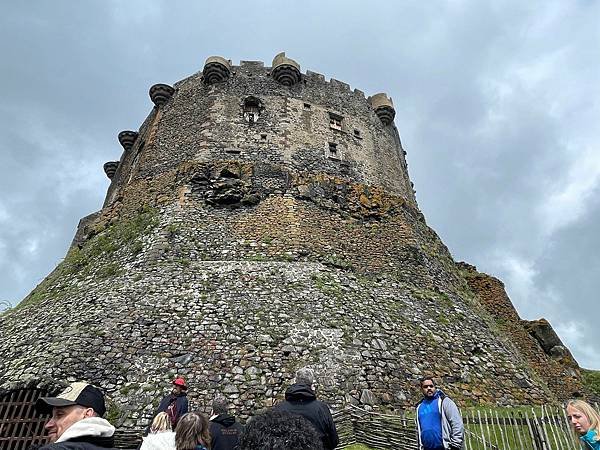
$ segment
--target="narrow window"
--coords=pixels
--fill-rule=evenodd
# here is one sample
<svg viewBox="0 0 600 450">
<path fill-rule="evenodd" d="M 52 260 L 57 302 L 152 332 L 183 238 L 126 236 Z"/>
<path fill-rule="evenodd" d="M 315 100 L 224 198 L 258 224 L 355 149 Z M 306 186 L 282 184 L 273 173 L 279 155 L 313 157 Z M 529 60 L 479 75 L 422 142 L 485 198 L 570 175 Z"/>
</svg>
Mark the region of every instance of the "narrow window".
<svg viewBox="0 0 600 450">
<path fill-rule="evenodd" d="M 330 141 L 328 149 L 328 157 L 331 159 L 340 159 L 338 148 L 338 145 L 335 143 L 331 143 Z"/>
<path fill-rule="evenodd" d="M 260 115 L 260 101 L 254 97 L 249 97 L 245 99 L 244 104 L 243 110 L 245 119 L 249 124 L 253 124 L 257 122 Z"/>
<path fill-rule="evenodd" d="M 332 113 L 329 113 L 330 123 L 330 128 L 333 129 L 341 131 L 342 129 L 342 120 L 343 120 L 342 116 L 337 115 Z"/>
<path fill-rule="evenodd" d="M 359 138 L 361 138 L 361 134 L 360 130 L 356 129 L 354 129 L 354 137 Z"/>
</svg>

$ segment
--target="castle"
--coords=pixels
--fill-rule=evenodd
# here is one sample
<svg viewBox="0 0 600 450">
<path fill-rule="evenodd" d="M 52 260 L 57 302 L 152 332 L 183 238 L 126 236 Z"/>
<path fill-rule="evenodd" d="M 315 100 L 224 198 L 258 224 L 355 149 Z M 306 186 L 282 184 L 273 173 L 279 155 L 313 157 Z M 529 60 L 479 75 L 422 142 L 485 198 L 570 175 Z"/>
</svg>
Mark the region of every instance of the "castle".
<svg viewBox="0 0 600 450">
<path fill-rule="evenodd" d="M 578 366 L 546 321 L 522 322 L 507 296 L 500 281 L 454 259 L 419 211 L 394 117 L 393 100 L 382 92 L 368 97 L 344 83 L 310 71 L 302 72 L 299 64 L 281 52 L 269 67 L 258 61 L 242 61 L 237 67 L 224 57 L 208 57 L 203 70 L 171 86 L 157 83 L 149 91 L 154 107 L 138 131 L 122 131 L 117 137 L 124 150 L 119 161 L 106 162 L 104 169 L 111 182 L 102 210 L 81 220 L 70 249 L 63 262 L 14 309 L 0 315 L 0 394 L 36 389 L 55 390 L 64 381 L 86 380 L 101 386 L 112 400 L 111 413 L 120 426 L 139 427 L 147 424 L 155 402 L 175 375 L 187 377 L 192 404 L 204 409 L 217 394 L 227 396 L 241 416 L 272 404 L 281 396 L 298 368 L 308 366 L 317 371 L 319 396 L 338 408 L 348 402 L 391 410 L 409 407 L 418 397 L 415 381 L 426 374 L 440 378 L 446 392 L 463 404 L 537 404 L 555 401 L 582 392 Z"/>
</svg>

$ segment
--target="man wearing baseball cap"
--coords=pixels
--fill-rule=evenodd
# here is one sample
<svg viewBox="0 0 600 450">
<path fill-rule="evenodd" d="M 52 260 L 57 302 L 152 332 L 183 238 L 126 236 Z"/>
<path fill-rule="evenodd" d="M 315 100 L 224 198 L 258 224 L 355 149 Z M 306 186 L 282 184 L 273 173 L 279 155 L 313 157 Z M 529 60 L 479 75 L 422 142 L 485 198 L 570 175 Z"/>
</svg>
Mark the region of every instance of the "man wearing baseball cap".
<svg viewBox="0 0 600 450">
<path fill-rule="evenodd" d="M 185 381 L 182 377 L 178 377 L 172 381 L 173 388 L 171 392 L 162 399 L 157 410 L 154 415 L 154 417 L 161 412 L 166 412 L 170 419 L 174 431 L 179 419 L 188 412 L 187 386 Z"/>
<path fill-rule="evenodd" d="M 36 404 L 36 408 L 39 412 L 52 414 L 45 427 L 50 443 L 39 447 L 39 450 L 90 450 L 113 449 L 114 441 L 113 437 L 115 429 L 108 421 L 102 418 L 106 410 L 104 396 L 98 388 L 87 383 L 81 382 L 74 382 L 56 397 L 41 397 Z"/>
</svg>

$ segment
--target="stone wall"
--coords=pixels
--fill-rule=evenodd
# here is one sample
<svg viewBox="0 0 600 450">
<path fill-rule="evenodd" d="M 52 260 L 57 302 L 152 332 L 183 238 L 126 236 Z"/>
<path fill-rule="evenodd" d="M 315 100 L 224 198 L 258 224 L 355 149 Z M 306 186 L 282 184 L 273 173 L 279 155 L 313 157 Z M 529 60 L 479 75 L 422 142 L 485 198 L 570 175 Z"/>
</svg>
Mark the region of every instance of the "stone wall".
<svg viewBox="0 0 600 450">
<path fill-rule="evenodd" d="M 224 82 L 207 85 L 202 80 L 202 72 L 176 83 L 173 97 L 159 108 L 155 107 L 139 130 L 139 136 L 133 148 L 122 156 L 119 169 L 114 177 L 105 205 L 110 205 L 119 195 L 119 190 L 133 179 L 154 177 L 177 166 L 183 161 L 205 161 L 230 158 L 239 160 L 283 163 L 298 170 L 308 170 L 314 173 L 323 172 L 360 182 L 381 186 L 391 192 L 402 196 L 415 206 L 416 202 L 408 174 L 405 153 L 394 125 L 384 125 L 373 110 L 362 92 L 357 90 L 352 91 L 347 84 L 334 80 L 327 82 L 322 75 L 309 71 L 298 84 L 290 87 L 281 85 L 269 76 L 269 69 L 256 62 L 244 62 L 239 66 L 233 66 L 233 75 Z M 244 114 L 244 101 L 249 98 L 257 99 L 260 103 L 260 114 L 256 122 L 249 123 Z M 342 119 L 340 130 L 330 127 L 330 113 Z M 337 144 L 337 155 L 330 155 L 329 143 Z"/>
<path fill-rule="evenodd" d="M 494 318 L 499 328 L 519 350 L 529 364 L 559 398 L 563 400 L 581 396 L 584 392 L 579 371 L 579 366 L 554 332 L 547 321 L 523 321 L 519 316 L 508 296 L 501 281 L 488 275 L 477 272 L 474 266 L 462 263 L 460 265 L 471 288 L 478 296 L 481 303 Z M 550 344 L 546 351 L 541 344 L 544 339 Z"/>
<path fill-rule="evenodd" d="M 418 210 L 399 138 L 389 108 L 379 117 L 360 91 L 351 91 L 346 84 L 308 72 L 293 86 L 278 84 L 260 62 L 242 62 L 225 81 L 207 85 L 200 72 L 176 84 L 171 97 L 154 108 L 135 135 L 127 134 L 125 149 L 111 182 L 103 209 L 82 219 L 66 259 L 15 308 L 0 316 L 0 393 L 19 386 L 57 387 L 66 381 L 87 380 L 100 385 L 112 399 L 111 417 L 126 428 L 146 425 L 157 402 L 175 375 L 187 377 L 193 407 L 206 410 L 215 395 L 226 395 L 242 418 L 281 399 L 297 368 L 308 366 L 317 371 L 319 395 L 336 407 L 348 402 L 390 410 L 410 408 L 419 397 L 418 379 L 425 374 L 437 377 L 445 391 L 462 404 L 538 404 L 561 397 L 578 377 L 544 355 L 536 341 L 523 328 L 500 283 L 457 266 L 449 252 Z M 244 112 L 245 100 L 251 101 L 258 120 L 250 122 Z M 332 154 L 328 143 L 339 145 Z"/>
<path fill-rule="evenodd" d="M 101 385 L 113 399 L 125 426 L 145 424 L 171 376 L 184 375 L 192 387 L 189 395 L 196 407 L 205 408 L 216 394 L 225 394 L 241 417 L 279 400 L 297 368 L 310 365 L 318 374 L 320 395 L 336 407 L 350 401 L 393 410 L 409 407 L 420 397 L 416 380 L 426 372 L 439 378 L 445 390 L 462 404 L 496 403 L 503 404 L 541 403 L 549 397 L 519 354 L 502 340 L 493 323 L 488 322 L 460 276 L 449 269 L 454 266 L 446 249 L 419 214 L 400 197 L 326 176 L 314 177 L 278 170 L 289 183 L 286 190 L 273 181 L 271 193 L 251 175 L 265 170 L 235 162 L 190 165 L 179 171 L 181 186 L 174 186 L 170 197 L 154 196 L 162 202 L 140 210 L 134 195 L 115 210 L 106 210 L 88 228 L 80 245 L 72 248 L 62 264 L 16 309 L 0 316 L 0 350 L 6 358 L 0 370 L 3 389 L 13 381 L 86 379 Z M 145 199 L 154 189 L 151 182 L 137 192 Z M 242 200 L 257 191 L 260 199 L 247 202 Z M 203 188 L 198 173 L 210 174 Z M 227 187 L 216 193 L 223 182 Z"/>
</svg>

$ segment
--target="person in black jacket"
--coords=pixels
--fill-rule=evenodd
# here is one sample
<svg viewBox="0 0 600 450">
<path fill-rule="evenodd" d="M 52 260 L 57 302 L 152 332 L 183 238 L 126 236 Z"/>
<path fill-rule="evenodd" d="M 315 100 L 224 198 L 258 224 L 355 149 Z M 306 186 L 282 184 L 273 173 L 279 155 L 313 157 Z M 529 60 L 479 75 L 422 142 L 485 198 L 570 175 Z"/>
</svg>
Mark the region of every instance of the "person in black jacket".
<svg viewBox="0 0 600 450">
<path fill-rule="evenodd" d="M 40 450 L 92 450 L 113 449 L 115 428 L 106 420 L 101 417 L 107 412 L 103 394 L 99 389 L 89 384 L 81 382 L 74 382 L 56 397 L 41 397 L 36 404 L 36 409 L 42 413 L 52 413 L 51 417 L 45 425 L 50 443 L 36 448 Z"/>
<path fill-rule="evenodd" d="M 285 411 L 278 411 L 271 409 L 263 413 L 252 417 L 247 424 L 240 442 L 240 450 L 323 450 L 322 442 L 314 426 L 305 417 Z"/>
<path fill-rule="evenodd" d="M 285 401 L 274 407 L 278 411 L 285 411 L 302 416 L 309 420 L 318 432 L 323 443 L 323 447 L 327 450 L 333 449 L 338 445 L 339 440 L 336 428 L 329 408 L 324 402 L 317 400 L 314 392 L 312 386 L 314 379 L 313 371 L 307 368 L 303 368 L 298 371 L 296 375 L 296 382 L 287 389 L 285 395 Z"/>
<path fill-rule="evenodd" d="M 184 379 L 179 377 L 172 382 L 173 388 L 171 392 L 161 400 L 158 408 L 153 417 L 155 417 L 161 412 L 166 412 L 171 420 L 172 429 L 174 430 L 179 419 L 188 412 L 187 386 Z M 147 431 L 149 431 L 149 426 Z"/>
<path fill-rule="evenodd" d="M 239 449 L 240 438 L 244 429 L 242 425 L 237 421 L 233 415 L 228 414 L 229 405 L 224 398 L 218 398 L 213 401 L 209 429 L 211 436 L 211 450 L 235 450 Z"/>
</svg>

